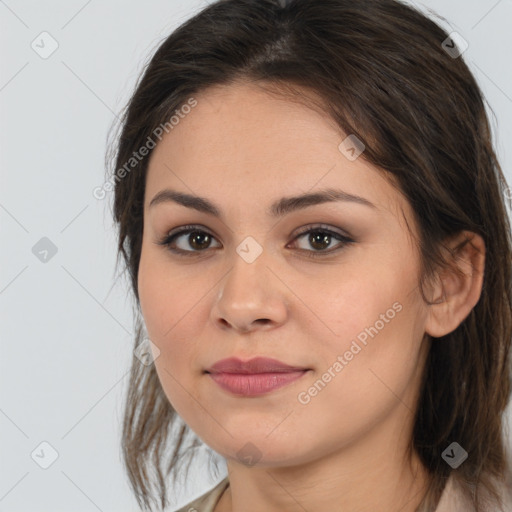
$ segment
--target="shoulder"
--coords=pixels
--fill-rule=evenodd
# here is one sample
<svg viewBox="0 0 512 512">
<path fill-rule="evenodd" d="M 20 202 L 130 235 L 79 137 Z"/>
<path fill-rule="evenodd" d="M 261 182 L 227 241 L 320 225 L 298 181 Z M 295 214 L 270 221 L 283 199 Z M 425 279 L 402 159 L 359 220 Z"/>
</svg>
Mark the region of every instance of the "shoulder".
<svg viewBox="0 0 512 512">
<path fill-rule="evenodd" d="M 215 506 L 219 500 L 222 494 L 229 484 L 228 477 L 226 477 L 218 483 L 215 487 L 181 508 L 174 512 L 213 512 Z"/>
<path fill-rule="evenodd" d="M 463 492 L 453 477 L 450 477 L 447 482 L 440 500 L 435 512 L 474 512 L 475 508 L 468 497 Z M 505 485 L 500 489 L 503 501 L 504 507 L 499 509 L 495 507 L 489 507 L 485 509 L 485 512 L 512 512 L 512 498 Z"/>
</svg>

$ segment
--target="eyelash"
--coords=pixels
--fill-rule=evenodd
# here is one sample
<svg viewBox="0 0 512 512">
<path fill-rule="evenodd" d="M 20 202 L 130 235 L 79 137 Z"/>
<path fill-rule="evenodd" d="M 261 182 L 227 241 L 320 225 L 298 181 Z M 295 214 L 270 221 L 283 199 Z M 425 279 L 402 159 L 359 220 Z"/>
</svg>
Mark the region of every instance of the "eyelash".
<svg viewBox="0 0 512 512">
<path fill-rule="evenodd" d="M 299 251 L 303 253 L 310 258 L 319 258 L 337 252 L 346 246 L 356 241 L 350 238 L 321 225 L 313 227 L 309 226 L 303 229 L 294 237 L 293 241 L 305 235 L 312 233 L 318 233 L 326 234 L 333 238 L 337 239 L 340 243 L 335 249 L 325 250 L 314 250 L 300 249 Z M 174 232 L 171 232 L 162 239 L 156 242 L 159 245 L 167 247 L 167 249 L 178 256 L 191 257 L 199 256 L 201 252 L 206 252 L 208 248 L 201 251 L 194 250 L 188 251 L 176 248 L 171 246 L 175 239 L 181 236 L 194 232 L 205 233 L 212 237 L 214 236 L 206 230 L 201 229 L 201 226 L 193 225 L 187 225 Z"/>
</svg>

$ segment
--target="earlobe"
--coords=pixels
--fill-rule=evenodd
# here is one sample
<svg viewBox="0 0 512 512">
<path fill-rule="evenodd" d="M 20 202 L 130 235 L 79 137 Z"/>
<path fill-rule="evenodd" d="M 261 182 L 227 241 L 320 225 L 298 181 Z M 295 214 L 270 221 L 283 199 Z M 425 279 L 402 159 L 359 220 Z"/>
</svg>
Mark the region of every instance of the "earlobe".
<svg viewBox="0 0 512 512">
<path fill-rule="evenodd" d="M 446 245 L 446 257 L 449 263 L 449 267 L 441 269 L 431 290 L 431 302 L 425 326 L 426 333 L 433 337 L 441 337 L 455 330 L 470 313 L 479 300 L 482 290 L 485 265 L 485 244 L 481 236 L 473 232 L 463 231 L 449 241 Z"/>
</svg>

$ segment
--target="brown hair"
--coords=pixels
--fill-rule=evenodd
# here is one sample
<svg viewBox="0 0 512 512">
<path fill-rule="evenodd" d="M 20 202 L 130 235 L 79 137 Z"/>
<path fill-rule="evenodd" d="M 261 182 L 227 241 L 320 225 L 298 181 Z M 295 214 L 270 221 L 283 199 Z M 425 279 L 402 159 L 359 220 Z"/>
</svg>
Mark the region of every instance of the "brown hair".
<svg viewBox="0 0 512 512">
<path fill-rule="evenodd" d="M 486 246 L 486 263 L 482 293 L 478 303 L 456 330 L 432 342 L 424 372 L 411 447 L 416 450 L 430 475 L 430 484 L 418 511 L 434 511 L 448 476 L 452 473 L 480 512 L 485 502 L 479 488 L 499 503 L 498 488 L 508 471 L 503 430 L 503 414 L 511 393 L 510 347 L 512 338 L 511 231 L 504 198 L 506 183 L 494 151 L 482 93 L 462 57 L 454 58 L 441 45 L 449 35 L 431 20 L 409 6 L 393 0 L 291 0 L 285 5 L 277 0 L 218 0 L 181 25 L 162 43 L 146 67 L 125 110 L 115 150 L 114 168 L 120 170 L 172 114 L 193 96 L 213 85 L 228 85 L 244 79 L 263 86 L 276 86 L 291 97 L 307 89 L 322 99 L 322 108 L 346 134 L 354 134 L 367 145 L 363 157 L 391 177 L 410 203 L 421 231 L 418 246 L 423 270 L 421 284 L 447 263 L 440 254 L 445 239 L 464 230 L 481 234 Z M 171 473 L 175 476 L 185 454 L 185 439 L 191 435 L 190 447 L 199 446 L 199 440 L 181 420 L 163 393 L 154 365 L 144 366 L 134 355 L 124 414 L 122 451 L 130 482 L 140 506 L 152 511 L 151 501 L 159 500 L 163 509 L 166 505 L 166 477 Z M 143 339 L 137 283 L 143 228 L 143 209 L 146 174 L 150 152 L 125 173 L 114 173 L 115 191 L 113 214 L 119 227 L 118 260 L 123 255 L 136 301 L 136 346 Z M 441 457 L 442 451 L 455 440 L 470 454 L 466 462 L 453 471 Z M 175 446 L 171 456 L 164 462 L 165 449 L 171 438 Z"/>
</svg>

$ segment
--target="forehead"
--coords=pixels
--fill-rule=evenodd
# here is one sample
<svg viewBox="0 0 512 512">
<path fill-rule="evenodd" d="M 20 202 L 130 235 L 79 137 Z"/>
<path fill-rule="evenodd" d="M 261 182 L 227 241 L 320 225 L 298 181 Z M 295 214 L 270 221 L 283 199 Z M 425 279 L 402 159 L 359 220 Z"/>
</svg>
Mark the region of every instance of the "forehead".
<svg viewBox="0 0 512 512">
<path fill-rule="evenodd" d="M 208 159 L 213 162 L 241 162 L 267 164 L 271 161 L 294 160 L 306 156 L 310 159 L 314 150 L 317 158 L 323 158 L 327 147 L 336 143 L 341 134 L 335 123 L 304 96 L 286 96 L 273 89 L 264 89 L 256 84 L 244 82 L 225 86 L 210 87 L 196 96 L 197 105 L 185 116 L 179 122 L 166 137 L 170 145 L 175 149 L 179 146 L 183 156 L 189 161 L 197 159 Z"/>
<path fill-rule="evenodd" d="M 395 212 L 407 207 L 405 200 L 384 174 L 362 158 L 351 161 L 339 150 L 339 145 L 347 136 L 319 106 L 319 99 L 308 92 L 301 97 L 291 97 L 269 91 L 250 83 L 211 87 L 194 96 L 197 103 L 159 142 L 151 155 L 146 184 L 146 205 L 161 188 L 169 187 L 210 197 L 217 203 L 239 200 L 251 205 L 263 207 L 262 199 L 269 203 L 275 198 L 325 187 L 343 188 L 346 192 L 364 196 L 384 209 Z"/>
</svg>

